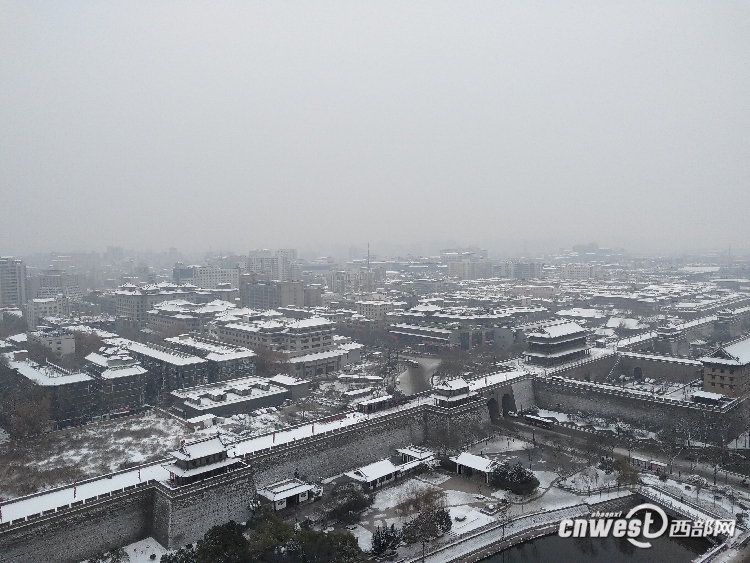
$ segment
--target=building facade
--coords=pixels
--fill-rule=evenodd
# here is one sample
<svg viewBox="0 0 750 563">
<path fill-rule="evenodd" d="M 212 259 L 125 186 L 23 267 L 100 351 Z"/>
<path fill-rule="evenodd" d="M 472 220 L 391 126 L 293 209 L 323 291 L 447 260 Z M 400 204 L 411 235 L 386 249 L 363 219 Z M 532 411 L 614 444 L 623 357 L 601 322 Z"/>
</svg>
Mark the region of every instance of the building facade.
<svg viewBox="0 0 750 563">
<path fill-rule="evenodd" d="M 23 261 L 15 259 L 11 257 L 0 257 L 0 307 L 8 307 L 13 306 L 21 308 L 25 305 L 27 299 L 26 286 L 27 281 L 26 276 L 26 267 Z"/>
</svg>

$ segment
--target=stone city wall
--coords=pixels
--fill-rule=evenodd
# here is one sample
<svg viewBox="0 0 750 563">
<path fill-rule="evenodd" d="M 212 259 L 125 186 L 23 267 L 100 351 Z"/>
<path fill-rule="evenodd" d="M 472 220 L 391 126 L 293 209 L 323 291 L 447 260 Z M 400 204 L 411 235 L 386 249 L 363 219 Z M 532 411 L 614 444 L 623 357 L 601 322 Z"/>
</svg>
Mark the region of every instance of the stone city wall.
<svg viewBox="0 0 750 563">
<path fill-rule="evenodd" d="M 559 378 L 537 378 L 534 382 L 537 404 L 540 408 L 569 413 L 582 412 L 612 420 L 619 420 L 637 427 L 658 431 L 670 422 L 681 421 L 694 421 L 697 426 L 704 415 L 717 422 L 733 416 L 741 403 L 736 401 L 723 409 L 700 406 L 687 402 L 643 395 L 636 396 L 620 390 L 594 385 L 587 385 Z"/>
<path fill-rule="evenodd" d="M 246 459 L 255 469 L 257 486 L 264 486 L 283 479 L 293 477 L 295 473 L 312 481 L 320 480 L 394 455 L 396 449 L 411 444 L 422 444 L 426 438 L 423 408 L 407 408 L 385 416 L 381 415 L 361 423 L 333 430 L 311 437 L 248 455 Z"/>
<path fill-rule="evenodd" d="M 622 374 L 633 377 L 636 368 L 641 368 L 643 378 L 664 379 L 669 382 L 688 383 L 697 379 L 702 379 L 702 364 L 696 361 L 665 356 L 646 356 L 626 353 L 622 353 L 620 361 L 615 371 L 616 375 Z"/>
<path fill-rule="evenodd" d="M 162 483 L 155 483 L 153 518 L 153 535 L 162 545 L 171 548 L 197 541 L 212 527 L 233 520 L 241 523 L 249 519 L 250 513 L 250 505 L 256 493 L 252 469 L 247 467 L 188 486 L 173 489 Z"/>
<path fill-rule="evenodd" d="M 590 381 L 604 381 L 618 359 L 616 353 L 595 358 L 587 358 L 573 365 L 549 369 L 547 371 L 547 375 L 558 375 L 566 378 Z"/>
<path fill-rule="evenodd" d="M 424 444 L 436 447 L 440 450 L 456 450 L 463 444 L 471 442 L 486 435 L 490 419 L 490 415 L 486 397 L 457 407 L 445 408 L 434 406 L 427 406 L 424 412 L 425 434 Z"/>
<path fill-rule="evenodd" d="M 319 480 L 394 455 L 396 448 L 440 441 L 443 432 L 455 433 L 458 444 L 471 439 L 489 423 L 487 400 L 479 400 L 451 409 L 446 409 L 427 404 L 406 408 L 353 425 L 252 454 L 247 458 L 248 467 L 173 490 L 167 484 L 151 481 L 24 519 L 0 525 L 0 563 L 59 561 L 77 563 L 96 554 L 152 536 L 163 545 L 170 548 L 196 541 L 211 527 L 231 520 L 244 521 L 249 517 L 250 504 L 256 493 L 256 484 L 265 485 L 297 474 L 311 480 Z"/>
<path fill-rule="evenodd" d="M 117 492 L 78 502 L 10 523 L 0 524 L 0 563 L 47 563 L 51 561 L 63 563 L 77 563 L 99 553 L 149 537 L 152 523 L 154 482 L 145 482 Z"/>
</svg>

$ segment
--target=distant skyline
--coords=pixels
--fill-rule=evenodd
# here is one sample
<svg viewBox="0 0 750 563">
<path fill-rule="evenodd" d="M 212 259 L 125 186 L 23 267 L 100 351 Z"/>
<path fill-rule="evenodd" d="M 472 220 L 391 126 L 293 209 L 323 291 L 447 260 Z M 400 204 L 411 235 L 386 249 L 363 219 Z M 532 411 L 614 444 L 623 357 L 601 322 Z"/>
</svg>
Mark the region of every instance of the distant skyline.
<svg viewBox="0 0 750 563">
<path fill-rule="evenodd" d="M 500 255 L 537 254 L 592 241 L 645 254 L 712 250 L 750 253 L 747 219 L 750 215 L 750 4 L 738 2 L 570 3 L 424 2 L 212 3 L 54 2 L 8 0 L 0 5 L 0 255 L 101 250 L 108 245 L 164 251 L 173 246 L 189 254 L 228 248 L 240 254 L 256 247 L 314 249 L 349 245 L 434 250 L 442 241 L 480 246 Z"/>
</svg>

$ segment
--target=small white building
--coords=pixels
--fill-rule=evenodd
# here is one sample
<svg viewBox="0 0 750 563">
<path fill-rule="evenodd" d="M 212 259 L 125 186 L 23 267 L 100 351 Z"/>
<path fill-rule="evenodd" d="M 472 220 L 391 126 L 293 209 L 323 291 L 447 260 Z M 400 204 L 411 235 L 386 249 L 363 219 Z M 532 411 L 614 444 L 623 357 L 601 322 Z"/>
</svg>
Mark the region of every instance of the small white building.
<svg viewBox="0 0 750 563">
<path fill-rule="evenodd" d="M 475 455 L 468 452 L 462 452 L 459 456 L 449 458 L 456 463 L 456 470 L 458 474 L 470 474 L 476 472 L 484 475 L 485 481 L 489 483 L 489 477 L 497 463 L 493 460 L 480 456 Z"/>
<path fill-rule="evenodd" d="M 274 510 L 280 510 L 288 506 L 298 504 L 313 499 L 311 492 L 315 486 L 303 482 L 297 479 L 287 479 L 269 485 L 258 490 L 258 495 L 261 497 L 262 501 L 266 501 L 272 505 Z"/>
<path fill-rule="evenodd" d="M 394 481 L 397 477 L 400 469 L 389 460 L 385 459 L 359 468 L 353 471 L 344 474 L 352 480 L 362 483 L 367 488 L 375 488 Z"/>
</svg>

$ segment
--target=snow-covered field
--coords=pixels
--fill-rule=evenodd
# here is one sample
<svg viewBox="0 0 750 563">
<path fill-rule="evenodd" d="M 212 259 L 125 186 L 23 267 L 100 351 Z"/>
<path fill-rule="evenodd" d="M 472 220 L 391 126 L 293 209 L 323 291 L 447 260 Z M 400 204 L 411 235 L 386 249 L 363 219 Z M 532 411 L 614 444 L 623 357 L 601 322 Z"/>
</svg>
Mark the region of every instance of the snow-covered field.
<svg viewBox="0 0 750 563">
<path fill-rule="evenodd" d="M 182 437 L 196 436 L 173 419 L 152 414 L 146 414 L 54 432 L 11 446 L 0 453 L 0 498 L 9 499 L 109 473 L 164 457 L 166 451 L 177 446 Z"/>
</svg>

